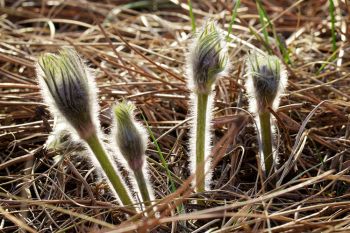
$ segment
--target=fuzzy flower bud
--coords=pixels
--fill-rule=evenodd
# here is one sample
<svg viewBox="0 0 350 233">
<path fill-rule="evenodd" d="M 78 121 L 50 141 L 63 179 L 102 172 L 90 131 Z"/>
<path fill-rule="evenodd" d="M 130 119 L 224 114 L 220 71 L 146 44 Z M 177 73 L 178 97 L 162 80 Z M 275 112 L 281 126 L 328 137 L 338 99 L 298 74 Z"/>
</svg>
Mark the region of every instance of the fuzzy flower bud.
<svg viewBox="0 0 350 233">
<path fill-rule="evenodd" d="M 73 127 L 82 139 L 86 139 L 87 138 L 96 131 L 97 115 L 97 104 L 96 95 L 94 90 L 95 86 L 94 82 L 90 76 L 88 69 L 84 62 L 73 49 L 65 48 L 60 50 L 58 55 L 47 53 L 39 57 L 37 64 L 37 71 L 39 83 L 43 92 L 43 97 L 53 112 L 66 119 L 69 124 Z"/>
<path fill-rule="evenodd" d="M 189 88 L 197 93 L 207 94 L 211 92 L 212 88 L 212 84 L 214 84 L 218 76 L 223 74 L 227 71 L 228 67 L 228 58 L 226 48 L 226 44 L 223 35 L 222 31 L 214 21 L 209 20 L 197 33 L 190 48 L 189 53 L 187 57 L 187 75 L 189 78 Z"/>
<path fill-rule="evenodd" d="M 279 104 L 281 94 L 286 86 L 287 82 L 287 74 L 284 65 L 280 61 L 278 57 L 269 55 L 262 55 L 255 52 L 251 53 L 246 60 L 246 70 L 248 78 L 246 84 L 246 88 L 249 96 L 251 97 L 250 102 L 250 108 L 251 112 L 256 113 L 267 111 L 269 107 L 276 111 Z"/>
<path fill-rule="evenodd" d="M 148 135 L 145 128 L 139 123 L 135 121 L 134 114 L 135 107 L 133 103 L 124 101 L 114 107 L 115 121 L 115 125 L 113 129 L 113 135 L 117 145 L 121 153 L 128 164 L 133 174 L 133 177 L 137 184 L 137 192 L 141 195 L 144 206 L 150 206 L 153 199 L 153 192 L 150 185 L 147 173 L 147 164 L 145 164 L 145 152 L 147 148 L 147 141 Z"/>
<path fill-rule="evenodd" d="M 147 148 L 147 140 L 148 136 L 146 131 L 142 125 L 135 121 L 134 117 L 134 113 L 135 107 L 133 103 L 124 101 L 114 107 L 115 121 L 115 131 L 114 133 L 116 142 L 122 155 L 123 155 L 128 164 L 130 168 L 134 171 L 142 169 L 144 162 L 145 152 Z"/>
<path fill-rule="evenodd" d="M 278 57 L 275 56 L 263 55 L 254 52 L 249 55 L 246 61 L 246 70 L 248 78 L 246 84 L 246 88 L 247 92 L 250 97 L 249 101 L 250 105 L 250 111 L 256 115 L 256 121 L 258 128 L 259 136 L 260 162 L 261 162 L 260 166 L 267 176 L 270 174 L 273 165 L 277 163 L 277 153 L 273 150 L 274 144 L 273 134 L 274 128 L 273 122 L 269 108 L 276 110 L 278 107 L 281 95 L 287 83 L 287 74 L 285 68 L 281 63 Z"/>
</svg>

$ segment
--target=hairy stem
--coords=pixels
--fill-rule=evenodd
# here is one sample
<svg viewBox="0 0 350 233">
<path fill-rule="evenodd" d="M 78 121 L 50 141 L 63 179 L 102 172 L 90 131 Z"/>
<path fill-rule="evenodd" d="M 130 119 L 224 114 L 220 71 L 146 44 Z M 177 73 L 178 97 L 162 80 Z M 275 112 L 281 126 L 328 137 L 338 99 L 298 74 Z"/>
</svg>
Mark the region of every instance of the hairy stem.
<svg viewBox="0 0 350 233">
<path fill-rule="evenodd" d="M 96 134 L 94 134 L 85 140 L 95 155 L 103 170 L 114 189 L 118 195 L 123 205 L 127 206 L 131 206 L 129 207 L 134 210 L 132 199 L 130 198 L 125 186 L 119 176 L 113 165 L 113 164 L 109 158 L 99 139 Z"/>
<path fill-rule="evenodd" d="M 144 174 L 143 173 L 142 169 L 139 170 L 135 171 L 134 172 L 135 178 L 138 185 L 139 189 L 141 193 L 142 199 L 145 205 L 146 206 L 150 206 L 151 204 L 150 196 Z"/>
<path fill-rule="evenodd" d="M 197 97 L 197 110 L 196 114 L 197 118 L 196 123 L 197 123 L 196 128 L 196 144 L 195 142 L 196 148 L 196 188 L 197 192 L 201 192 L 205 191 L 205 151 L 207 148 L 205 144 L 206 138 L 205 140 L 206 134 L 206 118 L 208 99 L 208 94 L 198 94 Z"/>
<path fill-rule="evenodd" d="M 264 157 L 265 171 L 266 175 L 268 175 L 271 169 L 273 162 L 272 145 L 272 141 L 271 120 L 271 113 L 267 110 L 268 111 L 264 111 L 259 114 L 260 124 L 260 132 L 261 136 L 262 152 Z"/>
</svg>

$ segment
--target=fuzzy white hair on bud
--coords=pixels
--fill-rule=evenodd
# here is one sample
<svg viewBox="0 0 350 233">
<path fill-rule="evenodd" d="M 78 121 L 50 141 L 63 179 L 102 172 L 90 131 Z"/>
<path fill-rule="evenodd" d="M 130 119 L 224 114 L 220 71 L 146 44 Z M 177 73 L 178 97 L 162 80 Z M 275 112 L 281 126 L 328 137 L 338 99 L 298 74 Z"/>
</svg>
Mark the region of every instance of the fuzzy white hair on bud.
<svg viewBox="0 0 350 233">
<path fill-rule="evenodd" d="M 247 78 L 245 87 L 249 98 L 249 108 L 252 113 L 257 114 L 262 111 L 264 111 L 269 107 L 274 110 L 278 108 L 281 96 L 285 89 L 287 85 L 287 73 L 284 65 L 283 65 L 278 57 L 271 55 L 264 55 L 254 51 L 246 57 L 246 74 Z"/>
<path fill-rule="evenodd" d="M 137 189 L 137 193 L 141 194 L 142 199 L 145 205 L 150 205 L 152 200 L 154 200 L 154 194 L 149 181 L 148 166 L 145 161 L 146 155 L 145 153 L 147 148 L 148 140 L 148 135 L 147 131 L 143 125 L 135 119 L 134 112 L 136 108 L 132 102 L 122 101 L 113 107 L 114 115 L 114 125 L 112 129 L 112 141 L 114 141 L 116 146 L 117 156 L 121 153 L 123 163 L 126 164 L 130 171 L 131 177 L 130 177 L 134 187 Z"/>
<path fill-rule="evenodd" d="M 91 160 L 94 164 L 96 168 L 101 169 L 106 176 L 108 184 L 111 186 L 112 190 L 121 203 L 128 206 L 133 209 L 132 205 L 133 203 L 129 193 L 119 173 L 115 168 L 115 164 L 107 153 L 101 140 L 101 132 L 98 117 L 97 91 L 94 79 L 85 63 L 75 50 L 65 47 L 56 54 L 47 53 L 39 57 L 36 65 L 39 84 L 41 88 L 42 95 L 54 116 L 59 118 L 59 122 L 65 122 L 70 132 L 74 132 L 89 147 L 91 154 Z"/>
<path fill-rule="evenodd" d="M 271 115 L 270 110 L 276 111 L 279 105 L 281 96 L 287 84 L 287 73 L 285 67 L 277 56 L 259 54 L 254 50 L 246 59 L 246 74 L 247 78 L 245 87 L 249 98 L 249 110 L 255 115 L 255 119 L 259 134 L 258 134 L 260 154 L 260 167 L 268 176 L 274 163 L 277 164 L 277 154 L 274 147 L 274 136 L 275 128 L 273 118 Z"/>
<path fill-rule="evenodd" d="M 82 139 L 86 138 L 96 131 L 96 127 L 99 127 L 98 114 L 99 110 L 97 102 L 96 85 L 90 71 L 81 57 L 71 48 L 65 47 L 57 54 L 46 53 L 39 57 L 36 67 L 39 82 L 44 100 L 47 104 L 54 115 L 60 118 L 61 121 L 65 120 Z"/>
<path fill-rule="evenodd" d="M 147 148 L 147 144 L 148 134 L 146 130 L 140 123 L 136 121 L 134 115 L 135 105 L 131 102 L 123 101 L 114 106 L 114 119 L 113 136 L 120 151 L 124 158 L 128 164 L 131 170 L 135 170 L 142 169 L 144 164 L 145 156 L 145 152 Z"/>
<path fill-rule="evenodd" d="M 195 34 L 186 57 L 186 69 L 188 88 L 194 92 L 205 93 L 211 92 L 212 88 L 218 77 L 226 75 L 229 69 L 229 59 L 227 53 L 227 47 L 223 31 L 214 20 L 208 20 Z"/>
<path fill-rule="evenodd" d="M 190 112 L 193 117 L 190 142 L 190 163 L 191 173 L 196 175 L 193 183 L 199 193 L 210 188 L 210 183 L 212 174 L 210 153 L 211 155 L 211 136 L 210 132 L 211 126 L 213 100 L 215 95 L 214 90 L 214 85 L 217 79 L 227 73 L 229 69 L 229 61 L 224 34 L 215 21 L 209 19 L 195 34 L 186 57 L 186 71 L 188 87 L 192 92 L 190 96 L 191 103 L 190 104 L 191 108 Z"/>
</svg>

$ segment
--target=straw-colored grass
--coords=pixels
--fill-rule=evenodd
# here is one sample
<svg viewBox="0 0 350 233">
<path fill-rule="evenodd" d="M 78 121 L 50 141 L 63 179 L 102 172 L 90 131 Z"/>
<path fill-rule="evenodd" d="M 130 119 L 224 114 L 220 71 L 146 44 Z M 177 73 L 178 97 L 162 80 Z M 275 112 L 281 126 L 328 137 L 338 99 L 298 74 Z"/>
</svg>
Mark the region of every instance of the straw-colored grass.
<svg viewBox="0 0 350 233">
<path fill-rule="evenodd" d="M 350 139 L 350 94 L 348 24 L 350 13 L 350 5 L 346 0 L 294 1 L 259 1 L 269 19 L 265 23 L 266 30 L 262 29 L 261 19 L 254 0 L 241 0 L 230 36 L 229 50 L 232 69 L 228 76 L 218 81 L 216 92 L 213 125 L 214 132 L 212 153 L 216 164 L 212 191 L 194 193 L 188 171 L 189 96 L 184 75 L 187 46 L 190 42 L 192 28 L 188 3 L 191 2 L 197 28 L 209 17 L 214 17 L 227 32 L 235 5 L 230 1 L 116 1 L 112 0 L 94 1 L 73 1 L 5 0 L 0 3 L 0 232 L 128 232 L 132 231 L 145 232 L 254 232 L 350 232 Z M 74 47 L 96 71 L 101 110 L 100 118 L 106 133 L 110 132 L 111 116 L 110 106 L 118 100 L 125 99 L 134 101 L 138 108 L 138 120 L 146 119 L 154 138 L 147 151 L 151 182 L 154 187 L 160 213 L 159 217 L 150 216 L 146 219 L 140 214 L 129 218 L 130 210 L 120 207 L 104 182 L 89 162 L 82 147 L 67 137 L 61 139 L 62 144 L 55 150 L 45 150 L 43 146 L 53 128 L 53 120 L 41 98 L 35 75 L 34 61 L 42 52 L 55 52 L 64 45 Z M 272 53 L 281 58 L 286 57 L 281 51 L 281 42 L 287 49 L 291 64 L 286 64 L 289 74 L 288 87 L 277 112 L 272 112 L 277 120 L 278 129 L 276 139 L 280 160 L 277 171 L 266 180 L 258 164 L 258 144 L 252 116 L 247 113 L 248 103 L 244 86 L 244 57 L 253 48 Z M 204 206 L 190 201 L 206 199 Z M 334 4 L 334 16 L 330 16 L 330 3 Z M 280 42 L 276 42 L 276 34 Z"/>
</svg>

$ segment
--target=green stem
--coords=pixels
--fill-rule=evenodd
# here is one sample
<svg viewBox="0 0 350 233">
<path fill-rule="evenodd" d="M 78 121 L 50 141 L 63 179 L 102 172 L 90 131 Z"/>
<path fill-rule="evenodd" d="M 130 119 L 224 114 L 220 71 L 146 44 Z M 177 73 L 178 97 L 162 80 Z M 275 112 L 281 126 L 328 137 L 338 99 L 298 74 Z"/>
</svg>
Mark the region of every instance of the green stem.
<svg viewBox="0 0 350 233">
<path fill-rule="evenodd" d="M 268 111 L 264 111 L 259 114 L 260 124 L 260 129 L 262 148 L 262 152 L 264 156 L 265 170 L 266 175 L 268 175 L 271 169 L 273 163 L 272 146 L 272 142 L 271 121 L 271 115 L 269 111 L 267 110 Z"/>
<path fill-rule="evenodd" d="M 196 136 L 196 188 L 197 192 L 204 192 L 205 190 L 205 150 L 207 149 L 205 144 L 206 130 L 206 116 L 208 100 L 208 94 L 198 94 L 197 97 L 197 110 L 196 117 L 197 115 Z"/>
<path fill-rule="evenodd" d="M 89 146 L 95 155 L 103 170 L 112 185 L 114 189 L 117 193 L 123 205 L 128 206 L 130 206 L 131 209 L 135 210 L 133 206 L 132 207 L 133 203 L 125 187 L 117 173 L 113 165 L 105 151 L 105 150 L 95 132 L 93 135 L 86 139 L 86 141 Z"/>
<path fill-rule="evenodd" d="M 135 171 L 134 172 L 135 178 L 138 185 L 139 189 L 141 193 L 142 199 L 145 205 L 146 206 L 150 206 L 151 204 L 150 196 L 148 190 L 148 189 L 144 175 L 142 169 Z"/>
</svg>

